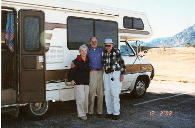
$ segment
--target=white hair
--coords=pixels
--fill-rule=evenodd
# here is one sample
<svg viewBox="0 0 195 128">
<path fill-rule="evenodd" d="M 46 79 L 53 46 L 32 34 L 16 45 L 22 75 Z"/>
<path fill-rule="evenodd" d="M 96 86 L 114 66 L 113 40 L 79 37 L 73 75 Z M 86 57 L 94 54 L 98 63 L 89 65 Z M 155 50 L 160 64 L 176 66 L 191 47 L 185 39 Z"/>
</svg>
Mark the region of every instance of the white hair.
<svg viewBox="0 0 195 128">
<path fill-rule="evenodd" d="M 87 49 L 88 52 L 88 48 L 87 45 L 84 44 L 79 47 L 79 51 L 80 53 L 82 49 Z"/>
</svg>

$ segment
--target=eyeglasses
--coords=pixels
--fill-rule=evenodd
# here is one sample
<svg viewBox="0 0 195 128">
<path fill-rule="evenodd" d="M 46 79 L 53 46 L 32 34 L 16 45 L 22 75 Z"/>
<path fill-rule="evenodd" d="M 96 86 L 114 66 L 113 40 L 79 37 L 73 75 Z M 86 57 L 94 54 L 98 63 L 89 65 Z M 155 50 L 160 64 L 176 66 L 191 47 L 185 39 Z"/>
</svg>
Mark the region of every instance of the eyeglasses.
<svg viewBox="0 0 195 128">
<path fill-rule="evenodd" d="M 105 47 L 111 47 L 111 45 L 105 45 Z"/>
</svg>

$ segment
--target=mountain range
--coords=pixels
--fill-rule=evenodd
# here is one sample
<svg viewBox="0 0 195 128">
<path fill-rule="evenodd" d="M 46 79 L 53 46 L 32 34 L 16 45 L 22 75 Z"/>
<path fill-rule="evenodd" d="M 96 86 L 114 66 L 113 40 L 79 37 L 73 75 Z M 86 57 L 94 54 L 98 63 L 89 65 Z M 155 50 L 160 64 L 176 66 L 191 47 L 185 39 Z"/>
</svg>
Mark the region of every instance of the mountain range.
<svg viewBox="0 0 195 128">
<path fill-rule="evenodd" d="M 183 47 L 190 43 L 191 46 L 194 46 L 195 44 L 195 24 L 185 29 L 181 32 L 180 32 L 172 37 L 157 38 L 152 40 L 153 41 L 147 42 L 140 41 L 140 43 L 142 46 L 153 47 L 164 47 L 162 46 L 167 47 Z"/>
</svg>

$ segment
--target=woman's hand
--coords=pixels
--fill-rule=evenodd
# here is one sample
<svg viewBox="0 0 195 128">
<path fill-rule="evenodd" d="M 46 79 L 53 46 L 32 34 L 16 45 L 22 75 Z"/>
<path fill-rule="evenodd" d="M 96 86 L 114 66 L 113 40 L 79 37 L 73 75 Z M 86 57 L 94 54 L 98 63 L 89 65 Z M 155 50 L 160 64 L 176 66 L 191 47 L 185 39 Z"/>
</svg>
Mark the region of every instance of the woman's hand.
<svg viewBox="0 0 195 128">
<path fill-rule="evenodd" d="M 76 66 L 73 61 L 71 64 L 71 68 L 75 68 Z"/>
<path fill-rule="evenodd" d="M 72 80 L 71 83 L 73 86 L 76 84 L 74 80 Z"/>
</svg>

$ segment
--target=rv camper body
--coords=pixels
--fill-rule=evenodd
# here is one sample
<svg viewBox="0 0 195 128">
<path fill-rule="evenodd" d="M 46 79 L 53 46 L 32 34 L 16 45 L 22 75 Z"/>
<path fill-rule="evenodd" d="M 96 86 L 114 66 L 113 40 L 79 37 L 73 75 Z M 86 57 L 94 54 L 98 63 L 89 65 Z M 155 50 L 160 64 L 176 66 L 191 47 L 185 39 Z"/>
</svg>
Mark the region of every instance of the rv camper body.
<svg viewBox="0 0 195 128">
<path fill-rule="evenodd" d="M 153 67 L 148 61 L 138 56 L 138 55 L 128 42 L 130 40 L 137 40 L 147 38 L 152 35 L 152 31 L 148 21 L 144 13 L 130 11 L 126 10 L 109 8 L 107 7 L 68 1 L 55 0 L 55 1 L 46 0 L 42 1 L 35 0 L 31 1 L 25 0 L 2 0 L 1 11 L 2 26 L 1 31 L 1 56 L 2 60 L 1 69 L 2 73 L 1 90 L 2 107 L 28 105 L 31 113 L 36 116 L 42 116 L 48 111 L 48 101 L 63 101 L 74 100 L 74 87 L 67 81 L 67 75 L 69 71 L 72 60 L 79 54 L 78 47 L 82 44 L 89 44 L 89 38 L 93 36 L 97 37 L 99 42 L 98 46 L 103 47 L 103 40 L 106 38 L 112 38 L 115 46 L 121 50 L 127 69 L 123 83 L 122 92 L 128 91 L 134 93 L 135 97 L 140 97 L 144 95 L 153 77 Z M 6 40 L 8 35 L 6 28 L 9 21 L 8 16 L 8 12 L 14 20 L 12 26 L 8 26 L 15 28 L 12 30 L 14 46 L 12 50 Z"/>
</svg>

